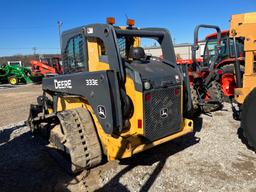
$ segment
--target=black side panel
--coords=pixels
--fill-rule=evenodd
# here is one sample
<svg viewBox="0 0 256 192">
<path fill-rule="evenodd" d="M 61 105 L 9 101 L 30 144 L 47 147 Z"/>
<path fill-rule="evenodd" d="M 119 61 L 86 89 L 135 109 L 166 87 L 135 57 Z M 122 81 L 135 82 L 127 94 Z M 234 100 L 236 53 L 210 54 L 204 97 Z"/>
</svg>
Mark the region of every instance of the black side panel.
<svg viewBox="0 0 256 192">
<path fill-rule="evenodd" d="M 43 90 L 51 94 L 52 92 L 61 94 L 70 95 L 75 95 L 83 97 L 88 100 L 98 118 L 98 119 L 104 130 L 108 135 L 123 129 L 121 104 L 120 99 L 119 86 L 117 78 L 117 74 L 111 70 L 107 71 L 89 72 L 85 72 L 77 73 L 69 75 L 62 75 L 50 78 L 43 78 Z"/>
<path fill-rule="evenodd" d="M 188 116 L 192 110 L 192 100 L 190 87 L 190 83 L 188 73 L 188 66 L 186 65 L 179 65 L 180 70 L 183 76 L 183 112 L 185 116 Z"/>
</svg>

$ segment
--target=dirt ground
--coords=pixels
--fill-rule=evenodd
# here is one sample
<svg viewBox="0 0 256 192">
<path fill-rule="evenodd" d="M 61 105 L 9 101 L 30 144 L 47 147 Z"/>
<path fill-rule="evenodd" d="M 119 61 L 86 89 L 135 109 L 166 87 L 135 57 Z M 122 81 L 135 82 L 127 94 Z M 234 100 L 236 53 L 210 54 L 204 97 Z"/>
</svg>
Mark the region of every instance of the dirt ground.
<svg viewBox="0 0 256 192">
<path fill-rule="evenodd" d="M 1 112 L 0 127 L 0 191 L 102 191 L 185 191 L 198 192 L 213 191 L 252 192 L 256 191 L 256 154 L 245 146 L 241 141 L 238 134 L 239 122 L 233 120 L 231 110 L 229 104 L 225 104 L 224 110 L 213 113 L 209 116 L 203 115 L 199 118 L 195 119 L 195 129 L 194 133 L 156 147 L 150 150 L 141 153 L 131 158 L 120 161 L 104 162 L 99 166 L 93 169 L 88 173 L 84 172 L 77 176 L 71 176 L 67 174 L 52 156 L 52 150 L 41 141 L 32 137 L 28 129 L 23 122 L 27 116 L 27 108 L 31 101 L 35 101 L 36 96 L 40 93 L 40 86 L 30 85 L 20 87 L 0 89 L 0 97 L 1 101 L 0 106 Z M 12 118 L 8 117 L 2 116 L 5 114 L 11 114 Z"/>
<path fill-rule="evenodd" d="M 36 101 L 37 96 L 41 94 L 41 85 L 35 85 L 31 84 L 27 85 L 19 85 L 15 86 L 3 84 L 2 85 L 0 84 L 0 116 L 0 127 L 6 125 L 16 122 L 22 121 L 28 117 L 28 111 L 31 103 L 35 103 Z"/>
</svg>

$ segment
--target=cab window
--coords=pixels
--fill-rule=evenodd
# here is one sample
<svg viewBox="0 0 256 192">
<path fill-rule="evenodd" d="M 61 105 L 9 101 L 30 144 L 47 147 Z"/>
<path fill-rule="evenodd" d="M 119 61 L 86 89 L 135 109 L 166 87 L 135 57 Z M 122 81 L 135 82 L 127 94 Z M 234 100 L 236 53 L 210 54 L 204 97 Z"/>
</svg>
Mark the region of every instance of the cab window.
<svg viewBox="0 0 256 192">
<path fill-rule="evenodd" d="M 85 69 L 86 64 L 85 60 L 85 56 L 84 41 L 82 35 L 77 35 L 77 36 L 70 38 L 66 47 L 66 49 L 64 53 L 64 62 L 65 72 L 77 72 L 84 71 Z"/>
<path fill-rule="evenodd" d="M 65 53 L 64 60 L 64 66 L 67 68 L 73 67 L 75 66 L 74 57 L 74 53 L 73 42 L 73 38 L 69 40 Z"/>
<path fill-rule="evenodd" d="M 144 51 L 147 56 L 161 57 L 163 55 L 161 46 L 157 40 L 149 37 L 139 37 L 134 36 L 130 37 L 120 37 L 117 39 L 118 49 L 119 47 L 119 52 L 122 58 L 127 60 L 131 59 L 129 56 L 130 49 L 135 47 L 139 47 L 143 48 Z"/>
<path fill-rule="evenodd" d="M 74 54 L 75 66 L 78 67 L 85 67 L 85 60 L 84 53 L 85 55 L 84 47 L 84 43 L 83 39 L 81 35 L 74 37 Z"/>
<path fill-rule="evenodd" d="M 118 38 L 117 41 L 118 46 L 121 57 L 124 58 L 126 57 L 126 51 L 127 53 L 126 48 L 126 41 L 125 37 L 120 37 L 122 38 Z"/>
</svg>

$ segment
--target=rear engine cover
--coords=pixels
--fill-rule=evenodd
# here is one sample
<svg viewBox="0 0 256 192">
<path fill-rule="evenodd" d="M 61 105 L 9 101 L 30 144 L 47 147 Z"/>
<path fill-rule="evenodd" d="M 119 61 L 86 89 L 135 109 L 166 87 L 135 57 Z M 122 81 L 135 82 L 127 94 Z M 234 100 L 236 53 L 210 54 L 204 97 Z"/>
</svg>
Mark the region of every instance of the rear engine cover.
<svg viewBox="0 0 256 192">
<path fill-rule="evenodd" d="M 159 139 L 177 132 L 181 129 L 182 114 L 181 107 L 181 86 L 177 85 L 166 88 L 162 88 L 150 90 L 145 92 L 144 95 L 144 137 L 149 141 L 153 141 Z"/>
</svg>

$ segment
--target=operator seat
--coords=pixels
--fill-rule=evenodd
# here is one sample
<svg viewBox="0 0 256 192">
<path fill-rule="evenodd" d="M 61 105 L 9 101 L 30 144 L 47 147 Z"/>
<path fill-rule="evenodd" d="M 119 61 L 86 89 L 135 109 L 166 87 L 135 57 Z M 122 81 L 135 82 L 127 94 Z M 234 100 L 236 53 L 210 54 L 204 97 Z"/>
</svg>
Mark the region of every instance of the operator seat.
<svg viewBox="0 0 256 192">
<path fill-rule="evenodd" d="M 133 59 L 133 62 L 140 63 L 144 62 L 146 58 L 146 55 L 144 49 L 141 47 L 131 47 L 129 51 L 129 58 Z"/>
</svg>

